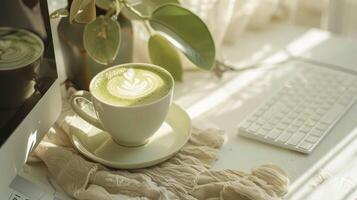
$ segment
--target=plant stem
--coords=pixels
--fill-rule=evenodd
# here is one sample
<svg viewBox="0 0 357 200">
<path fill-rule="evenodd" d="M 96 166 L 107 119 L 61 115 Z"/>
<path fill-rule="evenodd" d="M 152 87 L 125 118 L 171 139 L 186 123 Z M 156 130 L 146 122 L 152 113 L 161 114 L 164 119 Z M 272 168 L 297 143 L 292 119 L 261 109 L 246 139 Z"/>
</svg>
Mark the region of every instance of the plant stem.
<svg viewBox="0 0 357 200">
<path fill-rule="evenodd" d="M 113 12 L 114 14 L 114 9 L 110 8 L 106 13 L 105 16 L 108 17 L 112 16 Z"/>
<path fill-rule="evenodd" d="M 148 22 L 149 21 L 143 21 L 143 23 L 147 31 L 150 35 L 153 35 L 153 31 Z"/>
<path fill-rule="evenodd" d="M 148 21 L 149 17 L 147 16 L 142 15 L 142 14 L 131 5 L 125 0 L 116 0 L 118 1 L 122 4 L 132 13 L 140 19 L 141 19 L 148 33 L 151 35 L 153 34 L 153 30 L 152 29 L 148 23 Z"/>
<path fill-rule="evenodd" d="M 149 18 L 148 16 L 144 16 L 131 5 L 125 0 L 120 0 L 118 1 L 122 4 L 130 11 L 135 15 L 142 20 L 148 20 Z"/>
<path fill-rule="evenodd" d="M 120 2 L 121 1 L 117 0 L 115 2 L 115 7 L 116 13 L 115 11 L 116 16 L 118 16 L 120 12 Z"/>
</svg>

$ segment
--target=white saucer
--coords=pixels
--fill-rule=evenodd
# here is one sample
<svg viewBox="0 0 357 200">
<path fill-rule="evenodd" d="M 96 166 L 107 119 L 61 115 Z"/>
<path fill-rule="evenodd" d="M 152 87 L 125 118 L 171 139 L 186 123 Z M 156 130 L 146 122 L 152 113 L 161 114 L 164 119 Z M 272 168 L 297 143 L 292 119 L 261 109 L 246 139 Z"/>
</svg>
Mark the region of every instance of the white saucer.
<svg viewBox="0 0 357 200">
<path fill-rule="evenodd" d="M 70 137 L 74 145 L 78 151 L 91 160 L 101 163 L 109 167 L 125 169 L 130 169 L 141 168 L 151 166 L 166 160 L 179 151 L 188 140 L 191 134 L 191 120 L 186 112 L 176 104 L 172 104 L 171 108 L 165 121 L 158 131 L 154 134 L 148 143 L 142 146 L 136 147 L 127 147 L 121 146 L 114 142 L 108 133 L 96 128 L 83 120 L 78 116 L 74 117 L 71 122 L 70 131 Z"/>
</svg>

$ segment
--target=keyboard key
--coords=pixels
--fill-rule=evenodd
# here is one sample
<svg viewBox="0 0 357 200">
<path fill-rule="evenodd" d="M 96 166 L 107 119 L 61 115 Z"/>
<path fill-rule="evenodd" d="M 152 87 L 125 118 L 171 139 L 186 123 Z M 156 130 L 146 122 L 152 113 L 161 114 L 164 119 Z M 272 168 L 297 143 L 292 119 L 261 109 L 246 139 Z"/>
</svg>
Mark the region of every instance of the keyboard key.
<svg viewBox="0 0 357 200">
<path fill-rule="evenodd" d="M 261 127 L 259 125 L 255 124 L 251 126 L 246 130 L 249 132 L 254 133 Z"/>
<path fill-rule="evenodd" d="M 284 132 L 285 133 L 281 134 L 277 141 L 281 143 L 286 143 L 293 134 L 292 133 Z"/>
<path fill-rule="evenodd" d="M 307 119 L 313 114 L 311 113 L 307 113 L 309 112 L 305 111 L 301 113 L 301 116 L 305 118 L 306 119 Z"/>
<path fill-rule="evenodd" d="M 305 134 L 301 132 L 298 132 L 296 133 L 292 136 L 288 142 L 289 145 L 291 145 L 295 146 L 304 138 L 306 134 Z"/>
<path fill-rule="evenodd" d="M 316 143 L 319 139 L 321 137 L 318 137 L 313 135 L 309 135 L 304 139 L 307 141 L 311 143 Z"/>
<path fill-rule="evenodd" d="M 281 122 L 282 123 L 280 123 L 275 127 L 282 130 L 285 130 L 288 126 L 288 125 Z"/>
<path fill-rule="evenodd" d="M 306 126 L 311 127 L 316 126 L 314 125 L 318 122 L 316 120 L 310 119 L 306 121 L 305 124 Z"/>
<path fill-rule="evenodd" d="M 257 131 L 258 135 L 265 137 L 263 136 L 265 136 L 270 132 L 265 129 L 261 128 Z"/>
<path fill-rule="evenodd" d="M 296 109 L 297 112 L 301 112 L 307 107 L 304 105 L 299 105 Z"/>
<path fill-rule="evenodd" d="M 266 123 L 266 120 L 261 118 L 258 120 L 257 120 L 256 124 L 257 122 L 257 124 L 262 126 L 262 125 Z"/>
<path fill-rule="evenodd" d="M 292 124 L 299 127 L 302 125 L 303 125 L 303 121 L 299 120 L 295 120 L 295 122 L 294 120 Z"/>
<path fill-rule="evenodd" d="M 273 117 L 274 113 L 273 111 L 266 111 L 268 112 L 264 113 L 263 118 L 267 120 L 268 120 Z"/>
<path fill-rule="evenodd" d="M 284 114 L 280 113 L 276 113 L 273 118 L 278 119 L 276 120 L 281 120 L 284 116 Z"/>
<path fill-rule="evenodd" d="M 285 115 L 286 114 L 289 112 L 289 108 L 286 108 L 286 107 L 280 111 L 281 113 Z"/>
<path fill-rule="evenodd" d="M 311 129 L 312 127 L 304 125 L 300 130 L 301 132 L 308 133 Z"/>
<path fill-rule="evenodd" d="M 304 123 L 304 122 L 308 119 L 303 116 L 300 116 L 295 120 L 298 120 Z"/>
<path fill-rule="evenodd" d="M 328 130 L 327 129 L 329 126 L 329 124 L 323 123 L 318 123 L 316 126 L 316 128 L 322 131 Z"/>
<path fill-rule="evenodd" d="M 265 124 L 262 128 L 268 130 L 272 130 L 273 128 L 274 127 L 270 124 L 269 123 Z"/>
<path fill-rule="evenodd" d="M 286 116 L 292 120 L 294 120 L 297 116 L 298 114 L 294 112 L 290 113 Z"/>
<path fill-rule="evenodd" d="M 292 133 L 296 132 L 299 128 L 300 127 L 296 126 L 293 125 L 291 126 L 287 129 L 287 131 Z"/>
<path fill-rule="evenodd" d="M 336 99 L 332 99 L 330 98 L 325 101 L 330 105 L 330 106 L 334 104 Z"/>
<path fill-rule="evenodd" d="M 297 105 L 293 102 L 289 102 L 288 101 L 287 106 L 289 109 L 292 109 Z"/>
<path fill-rule="evenodd" d="M 273 125 L 275 125 L 280 121 L 274 118 L 272 118 L 267 122 Z"/>
<path fill-rule="evenodd" d="M 282 121 L 282 123 L 286 124 L 290 124 L 292 121 L 292 120 L 288 118 L 284 118 Z"/>
<path fill-rule="evenodd" d="M 313 102 L 310 106 L 310 107 L 312 110 L 316 110 L 319 106 L 318 103 Z M 318 117 L 319 117 L 319 116 L 318 115 Z"/>
<path fill-rule="evenodd" d="M 310 149 L 313 145 L 313 144 L 306 141 L 303 141 L 299 146 L 299 148 L 301 148 L 305 150 L 310 150 Z"/>
<path fill-rule="evenodd" d="M 320 130 L 316 128 L 315 128 L 311 130 L 310 134 L 318 137 L 321 137 L 325 131 Z"/>
<path fill-rule="evenodd" d="M 280 137 L 281 132 L 282 134 L 281 130 L 277 129 L 275 129 L 271 131 L 268 136 L 269 139 L 276 139 L 279 135 Z"/>
</svg>

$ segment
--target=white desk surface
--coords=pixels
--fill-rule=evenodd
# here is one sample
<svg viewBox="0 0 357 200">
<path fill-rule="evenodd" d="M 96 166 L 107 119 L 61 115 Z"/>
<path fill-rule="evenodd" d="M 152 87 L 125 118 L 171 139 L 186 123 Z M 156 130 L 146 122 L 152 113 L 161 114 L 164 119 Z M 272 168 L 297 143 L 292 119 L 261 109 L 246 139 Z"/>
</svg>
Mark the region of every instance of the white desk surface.
<svg viewBox="0 0 357 200">
<path fill-rule="evenodd" d="M 219 158 L 214 167 L 218 169 L 237 169 L 249 171 L 256 166 L 267 163 L 274 163 L 284 168 L 288 173 L 291 180 L 291 187 L 290 198 L 294 197 L 296 190 L 305 184 L 307 180 L 320 171 L 335 158 L 340 149 L 348 142 L 352 142 L 357 133 L 357 105 L 355 104 L 352 108 L 340 121 L 330 133 L 310 155 L 306 155 L 283 149 L 244 138 L 237 135 L 237 127 L 244 117 L 252 112 L 276 88 L 274 84 L 279 84 L 275 77 L 281 76 L 280 69 L 269 70 L 259 68 L 241 72 L 227 72 L 221 80 L 209 73 L 199 72 L 185 72 L 184 77 L 184 82 L 176 84 L 174 101 L 186 109 L 194 121 L 203 121 L 208 124 L 212 124 L 226 131 L 227 135 L 227 141 L 220 153 Z M 259 33 L 252 33 L 240 36 L 236 43 L 222 48 L 229 63 L 237 65 L 248 65 L 254 62 L 271 62 L 277 60 L 285 59 L 288 55 L 301 56 L 305 58 L 313 58 L 319 61 L 337 65 L 342 65 L 357 69 L 357 41 L 350 41 L 333 38 L 325 32 L 317 30 L 309 30 L 293 27 L 279 25 Z"/>
<path fill-rule="evenodd" d="M 214 167 L 218 169 L 236 169 L 248 171 L 261 164 L 274 163 L 283 167 L 289 174 L 291 181 L 291 190 L 286 199 L 356 199 L 357 194 L 353 192 L 357 187 L 357 105 L 355 104 L 349 112 L 341 119 L 339 123 L 315 150 L 311 155 L 305 155 L 247 139 L 237 136 L 237 126 L 244 117 L 249 114 L 275 89 L 275 85 L 280 83 L 275 78 L 282 75 L 279 70 L 268 70 L 259 68 L 239 73 L 235 72 L 226 73 L 222 79 L 218 79 L 209 73 L 199 72 L 184 72 L 184 82 L 176 84 L 175 93 L 175 102 L 184 107 L 195 121 L 203 121 L 207 124 L 212 124 L 226 131 L 227 141 L 220 153 L 219 158 Z M 357 41 L 333 38 L 325 32 L 283 25 L 274 25 L 261 32 L 251 32 L 247 34 L 237 36 L 235 44 L 225 44 L 219 57 L 223 55 L 229 63 L 238 66 L 246 66 L 255 63 L 267 62 L 269 63 L 285 59 L 290 55 L 311 58 L 318 61 L 346 67 L 357 70 Z M 49 5 L 52 9 L 60 7 L 66 2 L 62 0 Z M 314 180 L 322 175 L 326 177 L 333 177 L 326 180 L 322 183 Z"/>
<path fill-rule="evenodd" d="M 357 104 L 343 117 L 339 123 L 315 150 L 312 154 L 306 155 L 283 149 L 244 138 L 237 135 L 237 126 L 244 117 L 252 112 L 271 92 L 275 90 L 280 81 L 279 76 L 284 76 L 281 69 L 269 69 L 259 68 L 241 72 L 227 72 L 221 80 L 208 72 L 184 72 L 184 82 L 175 84 L 175 102 L 186 109 L 195 122 L 204 122 L 208 126 L 213 125 L 226 131 L 227 141 L 220 152 L 219 158 L 213 168 L 218 169 L 233 169 L 249 171 L 256 166 L 267 163 L 274 163 L 284 168 L 289 174 L 291 181 L 291 191 L 286 199 L 326 199 L 326 193 L 331 198 L 331 193 L 312 185 L 317 183 L 308 179 L 317 176 L 319 171 L 334 175 L 336 166 L 339 170 L 346 160 L 356 164 L 349 165 L 349 169 L 357 169 L 357 161 L 354 157 L 357 151 L 357 139 L 353 140 L 357 135 Z M 260 32 L 237 36 L 237 41 L 233 44 L 227 44 L 222 49 L 227 60 L 232 64 L 239 66 L 249 65 L 253 63 L 270 62 L 286 59 L 288 55 L 301 55 L 306 58 L 313 57 L 317 60 L 337 65 L 343 65 L 356 69 L 357 58 L 354 54 L 357 50 L 357 42 L 337 39 L 331 39 L 329 35 L 320 31 L 309 31 L 305 29 L 281 25 L 277 25 L 272 28 Z M 43 178 L 45 171 L 40 167 L 33 166 L 26 170 L 34 172 L 27 174 L 43 184 L 43 188 L 50 188 Z M 350 195 L 350 190 L 357 187 L 357 178 L 349 180 L 348 184 L 342 184 L 346 194 Z M 326 188 L 334 188 L 337 196 L 341 194 L 339 187 L 329 184 Z M 349 171 L 343 170 L 342 177 L 354 176 Z M 312 196 L 311 188 L 320 191 Z M 302 190 L 306 193 L 295 192 Z M 308 187 L 301 187 L 308 184 Z M 339 153 L 339 149 L 344 150 Z"/>
</svg>

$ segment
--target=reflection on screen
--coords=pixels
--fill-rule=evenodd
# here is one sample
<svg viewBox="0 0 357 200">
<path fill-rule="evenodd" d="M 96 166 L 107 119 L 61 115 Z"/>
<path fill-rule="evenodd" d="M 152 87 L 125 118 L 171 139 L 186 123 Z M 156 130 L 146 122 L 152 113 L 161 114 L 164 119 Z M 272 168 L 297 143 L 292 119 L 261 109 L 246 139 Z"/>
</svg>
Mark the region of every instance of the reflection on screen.
<svg viewBox="0 0 357 200">
<path fill-rule="evenodd" d="M 0 31 L 0 126 L 0 147 L 21 122 L 31 111 L 37 103 L 54 82 L 57 77 L 56 65 L 55 60 L 47 5 L 47 1 L 43 0 L 0 0 L 0 29 L 6 27 L 8 31 Z M 34 55 L 37 48 L 41 53 L 41 59 L 30 58 L 30 54 L 24 55 L 24 48 L 30 48 Z M 26 60 L 13 65 L 4 62 L 19 57 L 23 56 Z M 38 38 L 44 46 L 41 52 L 41 47 L 35 47 L 40 44 L 33 38 Z M 26 31 L 31 34 L 22 34 Z M 36 37 L 27 37 L 32 34 Z M 21 49 L 21 44 L 25 44 Z"/>
</svg>

